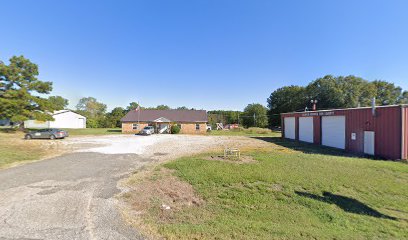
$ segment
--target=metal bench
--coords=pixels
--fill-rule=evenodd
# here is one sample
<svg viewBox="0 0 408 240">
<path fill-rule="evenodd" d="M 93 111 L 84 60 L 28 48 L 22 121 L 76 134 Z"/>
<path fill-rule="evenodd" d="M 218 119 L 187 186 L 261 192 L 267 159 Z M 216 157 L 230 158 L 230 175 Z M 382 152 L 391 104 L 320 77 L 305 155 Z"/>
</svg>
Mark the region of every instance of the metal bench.
<svg viewBox="0 0 408 240">
<path fill-rule="evenodd" d="M 237 148 L 225 148 L 224 151 L 224 158 L 240 159 L 240 150 Z"/>
</svg>

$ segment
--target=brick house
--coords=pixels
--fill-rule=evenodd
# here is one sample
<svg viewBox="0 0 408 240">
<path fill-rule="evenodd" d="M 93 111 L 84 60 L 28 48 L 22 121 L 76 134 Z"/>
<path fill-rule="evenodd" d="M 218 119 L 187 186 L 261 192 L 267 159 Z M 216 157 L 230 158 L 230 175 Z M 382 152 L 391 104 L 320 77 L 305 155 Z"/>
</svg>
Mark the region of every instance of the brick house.
<svg viewBox="0 0 408 240">
<path fill-rule="evenodd" d="M 143 110 L 134 110 L 129 112 L 121 119 L 122 125 L 122 133 L 139 133 L 144 127 L 149 126 L 153 126 L 156 133 L 170 133 L 170 129 L 172 125 L 177 125 L 181 128 L 180 133 L 187 134 L 205 134 L 208 120 L 206 111 L 204 110 Z"/>
</svg>

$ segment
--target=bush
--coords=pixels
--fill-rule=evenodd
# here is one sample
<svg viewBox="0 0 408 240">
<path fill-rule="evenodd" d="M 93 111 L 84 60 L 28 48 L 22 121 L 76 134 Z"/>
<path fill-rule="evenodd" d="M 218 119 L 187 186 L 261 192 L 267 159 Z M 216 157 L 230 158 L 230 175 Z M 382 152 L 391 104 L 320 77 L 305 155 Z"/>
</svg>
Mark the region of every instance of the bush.
<svg viewBox="0 0 408 240">
<path fill-rule="evenodd" d="M 88 118 L 86 122 L 86 127 L 89 128 L 98 128 L 98 126 L 99 124 L 97 119 L 89 118 Z"/>
<path fill-rule="evenodd" d="M 171 128 L 171 133 L 174 134 L 178 134 L 180 131 L 180 127 L 177 125 L 173 125 Z"/>
</svg>

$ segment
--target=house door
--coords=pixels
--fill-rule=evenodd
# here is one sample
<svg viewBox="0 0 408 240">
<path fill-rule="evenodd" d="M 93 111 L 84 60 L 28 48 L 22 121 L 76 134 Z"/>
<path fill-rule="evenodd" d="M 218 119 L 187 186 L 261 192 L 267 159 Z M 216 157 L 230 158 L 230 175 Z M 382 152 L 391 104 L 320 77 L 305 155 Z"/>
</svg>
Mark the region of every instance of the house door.
<svg viewBox="0 0 408 240">
<path fill-rule="evenodd" d="M 375 132 L 373 131 L 364 131 L 364 153 L 370 155 L 375 155 Z"/>
</svg>

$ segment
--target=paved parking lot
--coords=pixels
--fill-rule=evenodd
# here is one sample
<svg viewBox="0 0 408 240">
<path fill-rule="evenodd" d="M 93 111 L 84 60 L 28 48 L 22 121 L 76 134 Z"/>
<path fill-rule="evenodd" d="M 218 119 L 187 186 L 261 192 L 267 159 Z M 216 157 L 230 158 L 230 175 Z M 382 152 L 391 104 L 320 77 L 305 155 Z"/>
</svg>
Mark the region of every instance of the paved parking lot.
<svg viewBox="0 0 408 240">
<path fill-rule="evenodd" d="M 137 231 L 128 226 L 123 220 L 118 210 L 118 201 L 114 196 L 122 191 L 118 186 L 118 181 L 128 176 L 134 171 L 149 163 L 163 161 L 183 155 L 227 147 L 247 146 L 251 144 L 266 144 L 258 140 L 242 137 L 225 137 L 174 135 L 137 136 L 133 135 L 106 136 L 70 138 L 58 142 L 59 147 L 68 153 L 58 157 L 0 171 L 0 239 L 127 239 L 141 239 Z"/>
</svg>

